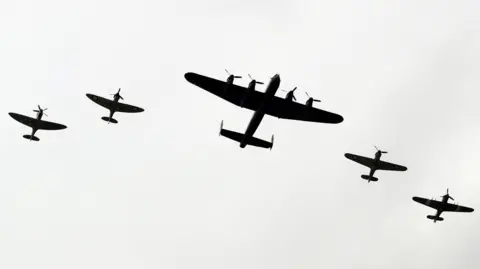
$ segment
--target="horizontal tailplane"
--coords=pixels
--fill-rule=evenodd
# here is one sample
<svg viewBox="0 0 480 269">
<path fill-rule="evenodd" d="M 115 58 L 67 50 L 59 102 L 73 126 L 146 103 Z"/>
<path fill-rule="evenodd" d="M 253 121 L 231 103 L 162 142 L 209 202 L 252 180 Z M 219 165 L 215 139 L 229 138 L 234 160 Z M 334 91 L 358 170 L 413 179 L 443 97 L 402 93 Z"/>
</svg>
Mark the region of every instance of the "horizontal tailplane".
<svg viewBox="0 0 480 269">
<path fill-rule="evenodd" d="M 236 141 L 240 143 L 242 148 L 246 146 L 242 144 L 242 142 L 248 145 L 250 145 L 258 147 L 267 148 L 271 149 L 273 146 L 273 135 L 272 138 L 272 142 L 265 141 L 254 137 L 249 138 L 247 141 L 244 141 L 244 134 L 224 129 L 220 129 L 220 135 Z"/>
<path fill-rule="evenodd" d="M 29 135 L 23 135 L 24 138 L 32 141 L 40 141 L 40 139 L 38 137 Z"/>
<path fill-rule="evenodd" d="M 108 122 L 112 123 L 116 123 L 115 124 L 119 122 L 116 120 L 117 119 L 106 117 L 102 117 L 101 119 Z"/>
<path fill-rule="evenodd" d="M 441 217 L 437 217 L 433 215 L 428 215 L 427 218 L 435 221 L 442 221 L 445 220 Z"/>
<path fill-rule="evenodd" d="M 361 178 L 366 180 L 373 181 L 378 181 L 378 178 L 372 176 L 366 175 L 361 175 Z"/>
</svg>

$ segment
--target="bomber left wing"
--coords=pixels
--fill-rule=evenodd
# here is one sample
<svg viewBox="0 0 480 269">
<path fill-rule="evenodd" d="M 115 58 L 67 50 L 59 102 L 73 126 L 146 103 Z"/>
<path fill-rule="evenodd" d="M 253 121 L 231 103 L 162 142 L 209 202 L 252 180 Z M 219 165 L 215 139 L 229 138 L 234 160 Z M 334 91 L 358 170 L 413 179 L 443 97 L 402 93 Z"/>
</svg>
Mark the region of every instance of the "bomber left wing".
<svg viewBox="0 0 480 269">
<path fill-rule="evenodd" d="M 26 116 L 15 113 L 9 113 L 10 116 L 14 119 L 21 123 L 26 125 L 32 128 L 35 128 L 39 130 L 59 130 L 67 128 L 65 125 L 60 124 L 41 120 L 39 120 Z"/>
<path fill-rule="evenodd" d="M 191 83 L 225 100 L 238 106 L 252 110 L 256 110 L 261 106 L 264 99 L 264 93 L 257 91 L 248 92 L 247 88 L 233 84 L 229 85 L 227 91 L 224 90 L 227 85 L 226 82 L 204 76 L 194 73 L 185 73 L 185 79 Z M 265 113 L 272 116 L 285 119 L 336 124 L 343 121 L 343 117 L 339 115 L 312 107 L 308 107 L 302 104 L 290 101 L 274 96 L 268 105 L 265 109 Z"/>
<path fill-rule="evenodd" d="M 361 156 L 348 153 L 347 152 L 344 156 L 348 159 L 349 159 L 358 163 L 362 165 L 366 166 L 370 168 L 373 166 L 374 160 L 370 158 Z"/>
</svg>

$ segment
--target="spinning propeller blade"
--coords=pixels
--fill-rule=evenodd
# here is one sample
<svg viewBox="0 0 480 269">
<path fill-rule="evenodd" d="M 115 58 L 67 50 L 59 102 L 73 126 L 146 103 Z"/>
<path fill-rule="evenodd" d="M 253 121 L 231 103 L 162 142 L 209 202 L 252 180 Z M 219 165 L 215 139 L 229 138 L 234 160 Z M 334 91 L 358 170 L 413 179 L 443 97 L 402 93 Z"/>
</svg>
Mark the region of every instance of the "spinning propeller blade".
<svg viewBox="0 0 480 269">
<path fill-rule="evenodd" d="M 447 187 L 447 192 L 446 196 L 451 199 L 454 200 L 454 198 L 449 195 L 449 190 Z"/>
<path fill-rule="evenodd" d="M 304 93 L 310 98 L 308 99 L 310 99 L 315 102 L 320 102 L 322 101 L 318 99 L 314 99 L 312 96 L 311 98 L 307 92 Z"/>
<path fill-rule="evenodd" d="M 248 75 L 252 81 L 253 81 L 257 84 L 261 84 L 261 85 L 265 83 L 257 81 L 256 80 L 252 78 L 250 74 L 248 74 Z"/>
<path fill-rule="evenodd" d="M 225 69 L 225 70 L 229 76 L 233 76 L 233 78 L 243 78 L 240 76 L 236 76 L 232 74 L 229 73 L 227 69 Z"/>
<path fill-rule="evenodd" d="M 389 152 L 385 151 L 383 151 L 379 150 L 375 145 L 373 146 L 377 149 L 376 150 L 382 153 L 386 154 Z"/>
<path fill-rule="evenodd" d="M 46 108 L 42 109 L 39 104 L 38 106 L 37 104 L 38 110 L 37 109 L 33 110 L 34 112 L 41 113 L 46 116 L 49 116 L 45 113 L 43 112 L 45 111 L 49 108 Z"/>
<path fill-rule="evenodd" d="M 287 91 L 282 89 L 282 91 L 287 92 L 287 96 L 286 97 L 287 99 L 290 95 L 292 99 L 296 101 L 296 96 L 295 98 L 294 92 L 296 91 L 297 87 L 294 87 L 294 89 L 289 91 Z"/>
<path fill-rule="evenodd" d="M 123 100 L 123 98 L 120 94 L 121 88 L 119 88 L 117 93 L 111 94 L 110 95 L 114 96 L 118 96 L 119 98 Z"/>
</svg>

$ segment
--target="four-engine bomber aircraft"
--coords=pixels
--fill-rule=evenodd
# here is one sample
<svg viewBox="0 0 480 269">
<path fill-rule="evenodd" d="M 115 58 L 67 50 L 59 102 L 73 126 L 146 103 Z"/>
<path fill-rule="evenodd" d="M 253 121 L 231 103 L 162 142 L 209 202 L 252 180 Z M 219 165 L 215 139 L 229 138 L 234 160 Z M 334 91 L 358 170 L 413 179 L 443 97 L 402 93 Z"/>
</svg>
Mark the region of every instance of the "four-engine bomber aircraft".
<svg viewBox="0 0 480 269">
<path fill-rule="evenodd" d="M 361 178 L 369 181 L 367 182 L 374 181 L 378 181 L 378 178 L 373 176 L 376 170 L 402 171 L 406 171 L 407 169 L 406 167 L 399 165 L 386 162 L 380 160 L 382 153 L 385 154 L 389 152 L 382 151 L 375 147 L 377 151 L 374 159 L 369 158 L 348 153 L 345 154 L 345 157 L 351 160 L 370 168 L 370 172 L 369 175 L 362 175 Z"/>
<path fill-rule="evenodd" d="M 447 187 L 447 194 L 442 196 L 442 201 L 437 201 L 433 199 L 427 199 L 419 197 L 413 197 L 412 199 L 417 202 L 430 207 L 437 210 L 436 215 L 428 215 L 427 218 L 433 220 L 434 222 L 439 221 L 443 221 L 444 219 L 440 217 L 442 212 L 460 212 L 467 213 L 475 211 L 473 208 L 462 206 L 455 204 L 448 203 L 449 199 L 455 200 L 450 196 Z"/>
<path fill-rule="evenodd" d="M 120 87 L 117 93 L 113 94 L 113 100 L 109 100 L 105 98 L 91 94 L 86 94 L 87 97 L 97 104 L 109 110 L 111 114 L 107 117 L 102 117 L 101 119 L 110 123 L 119 123 L 113 116 L 115 112 L 134 113 L 144 112 L 142 108 L 122 103 L 119 102 L 119 98 L 123 100 L 123 98 L 120 94 Z"/>
<path fill-rule="evenodd" d="M 61 124 L 50 122 L 42 120 L 42 115 L 49 116 L 43 112 L 48 108 L 42 109 L 38 104 L 38 110 L 32 110 L 37 113 L 36 118 L 33 118 L 19 114 L 11 112 L 9 114 L 12 118 L 19 122 L 32 128 L 32 132 L 31 135 L 23 135 L 24 139 L 28 139 L 31 141 L 39 141 L 40 139 L 34 135 L 39 130 L 57 130 L 66 129 L 67 127 Z"/>
<path fill-rule="evenodd" d="M 252 79 L 247 88 L 233 84 L 234 79 L 242 77 L 229 74 L 226 82 L 189 72 L 185 74 L 185 79 L 189 82 L 205 90 L 238 106 L 255 111 L 249 124 L 244 134 L 224 129 L 221 126 L 220 135 L 239 142 L 241 149 L 248 145 L 271 149 L 273 145 L 273 135 L 271 142 L 266 141 L 253 137 L 265 114 L 280 118 L 286 119 L 335 124 L 339 123 L 343 121 L 343 117 L 336 114 L 318 109 L 313 107 L 314 98 L 309 98 L 305 106 L 292 100 L 295 89 L 289 92 L 285 99 L 275 96 L 280 84 L 280 78 L 279 74 L 274 75 L 267 86 L 264 93 L 255 90 L 255 85 L 264 83 Z"/>
</svg>

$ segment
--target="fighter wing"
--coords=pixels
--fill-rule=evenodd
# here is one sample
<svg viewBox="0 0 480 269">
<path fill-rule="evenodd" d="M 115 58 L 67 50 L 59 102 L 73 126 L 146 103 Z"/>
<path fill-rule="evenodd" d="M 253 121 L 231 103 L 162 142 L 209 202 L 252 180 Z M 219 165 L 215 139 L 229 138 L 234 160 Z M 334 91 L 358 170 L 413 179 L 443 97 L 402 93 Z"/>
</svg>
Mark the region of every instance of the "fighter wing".
<svg viewBox="0 0 480 269">
<path fill-rule="evenodd" d="M 186 73 L 185 76 L 186 80 L 195 85 L 225 100 L 238 106 L 253 110 L 257 110 L 261 106 L 264 99 L 264 93 L 257 91 L 248 92 L 247 88 L 233 84 L 227 86 L 226 82 L 200 75 L 195 73 Z M 304 105 L 297 103 L 288 101 L 282 98 L 274 96 L 271 101 L 265 109 L 266 114 L 280 118 L 287 119 L 306 121 L 329 123 L 339 123 L 343 121 L 343 117 L 339 115 L 318 109 L 314 108 L 310 108 Z"/>
<path fill-rule="evenodd" d="M 337 114 L 329 112 L 312 107 L 308 107 L 305 105 L 274 96 L 270 103 L 265 109 L 265 113 L 279 118 L 295 120 L 304 121 L 326 123 L 335 124 L 343 122 L 343 117 Z"/>
<path fill-rule="evenodd" d="M 453 204 L 448 204 L 443 207 L 443 211 L 460 212 L 469 213 L 474 211 L 474 209 L 472 208 L 467 207 Z"/>
<path fill-rule="evenodd" d="M 351 160 L 368 167 L 371 168 L 373 164 L 374 160 L 370 158 L 365 157 L 352 154 L 348 153 L 346 153 L 345 156 L 346 158 Z"/>
<path fill-rule="evenodd" d="M 377 170 L 381 170 L 398 171 L 406 171 L 407 169 L 406 167 L 390 163 L 382 161 L 379 161 L 378 165 Z"/>
<path fill-rule="evenodd" d="M 119 112 L 130 113 L 137 113 L 142 112 L 145 110 L 139 107 L 134 106 L 122 103 L 118 103 L 114 106 L 115 108 L 115 110 Z"/>
<path fill-rule="evenodd" d="M 417 202 L 430 207 L 434 209 L 438 210 L 442 208 L 442 204 L 440 201 L 430 200 L 432 199 L 427 199 L 419 197 L 413 197 L 412 199 Z"/>
<path fill-rule="evenodd" d="M 114 101 L 98 96 L 91 94 L 86 94 L 89 99 L 101 106 L 109 110 L 113 109 L 118 112 L 131 113 L 143 112 L 145 110 L 144 109 L 134 106 L 122 103 L 115 103 Z"/>
<path fill-rule="evenodd" d="M 35 128 L 39 130 L 59 130 L 67 128 L 65 125 L 60 124 L 41 120 L 39 120 L 26 116 L 15 113 L 9 113 L 10 116 L 19 122 L 28 126 L 32 128 Z"/>
<path fill-rule="evenodd" d="M 34 127 L 34 125 L 37 120 L 34 118 L 33 118 L 19 114 L 10 112 L 9 114 L 12 118 L 21 123 L 30 127 Z"/>
<path fill-rule="evenodd" d="M 40 120 L 41 121 L 35 120 L 37 121 L 36 124 L 37 129 L 42 130 L 58 130 L 65 129 L 68 128 L 64 125 L 56 123 Z"/>
<path fill-rule="evenodd" d="M 98 96 L 91 94 L 86 94 L 87 97 L 97 104 L 109 110 L 113 108 L 114 101 Z"/>
</svg>

